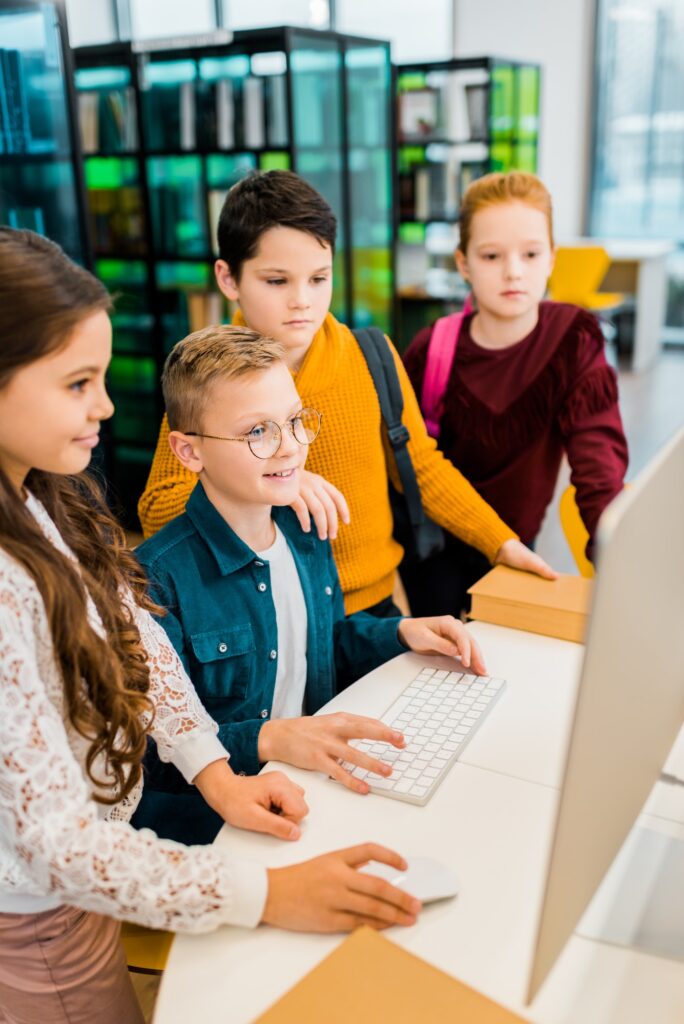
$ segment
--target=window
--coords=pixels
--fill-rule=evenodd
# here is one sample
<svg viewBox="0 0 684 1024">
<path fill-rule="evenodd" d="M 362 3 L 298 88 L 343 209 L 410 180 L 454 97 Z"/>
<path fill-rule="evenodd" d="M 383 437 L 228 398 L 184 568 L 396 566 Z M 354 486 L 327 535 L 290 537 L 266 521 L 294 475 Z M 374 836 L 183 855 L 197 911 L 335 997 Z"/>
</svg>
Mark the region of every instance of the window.
<svg viewBox="0 0 684 1024">
<path fill-rule="evenodd" d="M 593 235 L 670 238 L 684 244 L 684 6 L 677 0 L 601 0 L 598 19 L 597 58 L 599 71 L 590 231 Z"/>
<path fill-rule="evenodd" d="M 396 0 L 335 0 L 336 31 L 381 39 L 390 39 L 392 46 L 392 60 L 399 63 L 416 60 L 434 60 L 453 56 L 453 37 L 452 0 L 423 0 L 419 3 L 398 5 Z"/>
</svg>

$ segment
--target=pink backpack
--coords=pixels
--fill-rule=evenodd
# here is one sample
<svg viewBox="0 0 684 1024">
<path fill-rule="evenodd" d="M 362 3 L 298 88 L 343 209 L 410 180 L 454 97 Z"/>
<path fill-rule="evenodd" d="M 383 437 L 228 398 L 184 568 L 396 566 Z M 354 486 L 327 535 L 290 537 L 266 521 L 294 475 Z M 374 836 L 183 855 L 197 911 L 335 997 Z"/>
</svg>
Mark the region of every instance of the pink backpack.
<svg viewBox="0 0 684 1024">
<path fill-rule="evenodd" d="M 433 438 L 438 439 L 440 432 L 440 422 L 443 412 L 443 401 L 455 355 L 459 335 L 463 320 L 472 310 L 472 303 L 469 295 L 461 312 L 443 317 L 437 320 L 433 328 L 428 346 L 425 371 L 421 395 L 421 407 L 428 432 Z"/>
</svg>

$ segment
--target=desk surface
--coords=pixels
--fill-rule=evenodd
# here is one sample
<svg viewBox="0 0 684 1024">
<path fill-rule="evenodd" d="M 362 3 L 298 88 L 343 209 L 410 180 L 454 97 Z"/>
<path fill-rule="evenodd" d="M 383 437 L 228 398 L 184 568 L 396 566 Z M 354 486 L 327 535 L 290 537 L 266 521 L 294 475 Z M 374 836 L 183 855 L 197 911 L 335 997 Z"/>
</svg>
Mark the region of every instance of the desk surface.
<svg viewBox="0 0 684 1024">
<path fill-rule="evenodd" d="M 310 812 L 300 841 L 294 845 L 225 827 L 216 840 L 239 856 L 252 856 L 273 867 L 296 862 L 326 851 L 368 840 L 383 842 L 405 855 L 431 854 L 454 866 L 462 887 L 457 899 L 425 908 L 415 928 L 390 930 L 392 940 L 538 1024 L 681 1022 L 684 1015 L 684 968 L 682 964 L 573 935 L 531 1007 L 522 1006 L 558 792 L 562 760 L 581 662 L 581 646 L 480 623 L 471 626 L 483 646 L 490 674 L 505 676 L 509 686 L 494 710 L 427 806 L 422 808 L 374 795 L 359 797 L 322 776 L 287 767 L 288 774 L 306 788 Z M 253 1020 L 337 945 L 341 936 L 297 935 L 262 926 L 254 931 L 227 927 L 209 935 L 176 937 L 159 994 L 154 1024 L 223 1019 L 235 1024 Z M 426 660 L 448 665 L 447 659 L 426 659 L 409 653 L 370 674 L 334 700 L 328 709 L 380 715 Z M 684 791 L 658 784 L 646 808 L 645 823 L 684 836 Z"/>
</svg>

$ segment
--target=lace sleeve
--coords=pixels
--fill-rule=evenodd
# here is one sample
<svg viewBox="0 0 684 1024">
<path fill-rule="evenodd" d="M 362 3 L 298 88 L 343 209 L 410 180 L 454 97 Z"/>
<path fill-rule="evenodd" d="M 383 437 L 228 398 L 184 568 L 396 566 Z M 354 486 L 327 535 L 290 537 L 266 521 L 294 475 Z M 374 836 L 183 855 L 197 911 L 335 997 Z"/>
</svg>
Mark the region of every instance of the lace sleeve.
<svg viewBox="0 0 684 1024">
<path fill-rule="evenodd" d="M 189 783 L 209 762 L 230 757 L 217 735 L 218 727 L 203 707 L 177 653 L 163 629 L 149 613 L 135 604 L 131 595 L 125 598 L 132 611 L 148 656 L 151 679 L 150 695 L 155 703 L 156 711 L 150 732 L 156 742 L 161 760 L 173 762 Z"/>
<path fill-rule="evenodd" d="M 70 746 L 66 729 L 38 667 L 43 664 L 42 637 L 34 630 L 41 598 L 20 592 L 0 572 L 0 830 L 4 879 L 0 883 L 42 894 L 53 894 L 67 903 L 158 928 L 189 931 L 208 931 L 223 923 L 257 925 L 266 895 L 266 870 L 248 862 L 234 860 L 212 847 L 185 847 L 170 841 L 159 840 L 150 830 L 135 831 L 128 823 L 99 820 L 83 771 Z M 182 697 L 171 701 L 180 722 L 197 723 L 202 716 L 194 708 L 186 685 Z"/>
</svg>

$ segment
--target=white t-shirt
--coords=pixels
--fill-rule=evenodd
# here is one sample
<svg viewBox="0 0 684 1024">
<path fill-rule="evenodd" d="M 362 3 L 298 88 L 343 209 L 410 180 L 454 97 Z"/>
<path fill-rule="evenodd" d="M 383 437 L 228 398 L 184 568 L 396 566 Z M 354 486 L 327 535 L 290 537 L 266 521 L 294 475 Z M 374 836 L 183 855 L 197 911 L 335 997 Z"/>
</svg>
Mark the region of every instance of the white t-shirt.
<svg viewBox="0 0 684 1024">
<path fill-rule="evenodd" d="M 300 717 L 303 713 L 307 671 L 307 611 L 304 596 L 295 561 L 282 531 L 275 524 L 276 538 L 272 546 L 264 551 L 256 552 L 259 558 L 269 563 L 272 594 L 275 608 L 277 628 L 277 669 L 271 715 L 271 719 Z"/>
</svg>

